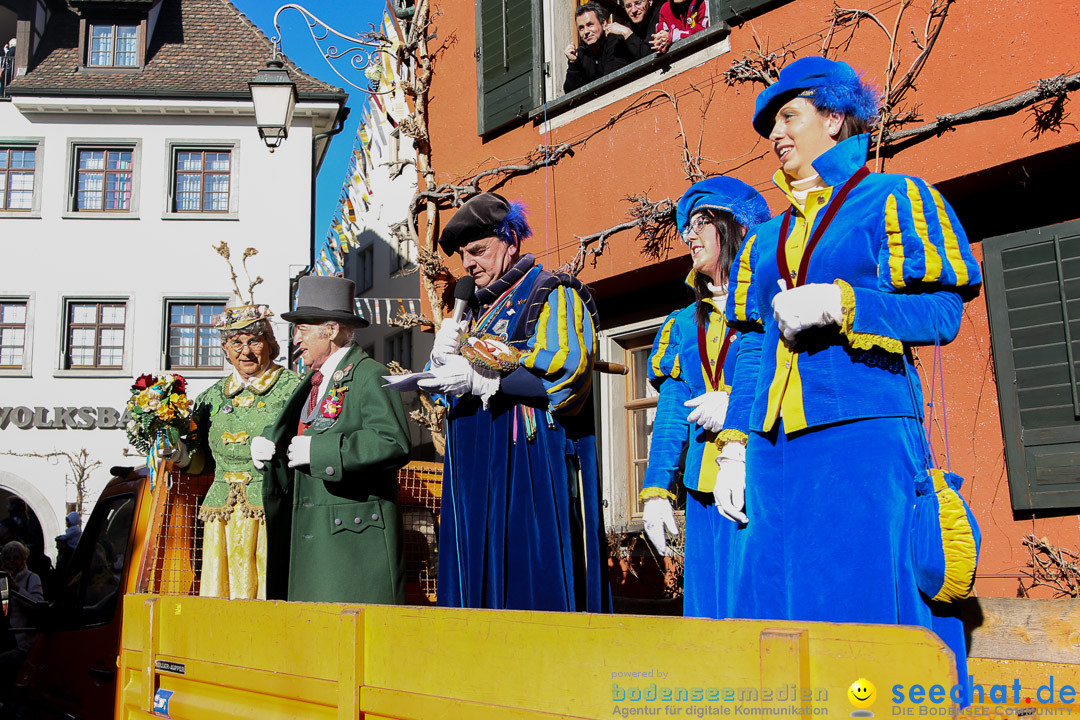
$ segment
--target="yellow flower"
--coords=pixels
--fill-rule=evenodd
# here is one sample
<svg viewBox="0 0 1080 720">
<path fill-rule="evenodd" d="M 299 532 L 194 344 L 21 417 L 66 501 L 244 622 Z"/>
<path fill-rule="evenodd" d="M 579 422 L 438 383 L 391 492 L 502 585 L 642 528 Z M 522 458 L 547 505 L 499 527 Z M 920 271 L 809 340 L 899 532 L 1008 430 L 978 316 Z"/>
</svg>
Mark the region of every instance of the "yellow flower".
<svg viewBox="0 0 1080 720">
<path fill-rule="evenodd" d="M 163 420 L 172 420 L 175 416 L 175 412 L 171 405 L 163 404 L 157 410 L 157 415 Z"/>
</svg>

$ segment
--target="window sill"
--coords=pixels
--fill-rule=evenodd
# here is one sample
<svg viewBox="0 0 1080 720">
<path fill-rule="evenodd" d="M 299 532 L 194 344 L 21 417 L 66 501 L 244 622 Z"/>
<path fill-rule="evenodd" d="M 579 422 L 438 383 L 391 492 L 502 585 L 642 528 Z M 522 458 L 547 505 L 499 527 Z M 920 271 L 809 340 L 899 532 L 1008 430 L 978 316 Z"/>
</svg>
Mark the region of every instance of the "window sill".
<svg viewBox="0 0 1080 720">
<path fill-rule="evenodd" d="M 7 219 L 41 219 L 41 213 L 37 209 L 32 211 L 0 211 L 0 218 Z"/>
<path fill-rule="evenodd" d="M 76 71 L 80 73 L 103 74 L 140 74 L 144 71 L 142 66 L 115 66 L 93 65 L 81 65 Z"/>
<path fill-rule="evenodd" d="M 625 98 L 628 92 L 637 92 L 671 76 L 700 65 L 715 57 L 730 51 L 729 35 L 731 30 L 725 23 L 677 42 L 663 55 L 646 57 L 536 108 L 528 114 L 529 119 L 544 123 L 543 131 L 556 128 L 598 108 Z"/>
<path fill-rule="evenodd" d="M 95 220 L 140 220 L 138 212 L 127 212 L 69 211 L 65 211 L 61 213 L 61 218 L 66 219 Z"/>
<path fill-rule="evenodd" d="M 9 378 L 25 377 L 27 378 L 32 377 L 32 371 L 28 368 L 0 368 L 0 377 Z"/>
<path fill-rule="evenodd" d="M 78 369 L 64 369 L 53 371 L 53 377 L 60 378 L 132 378 L 133 376 L 130 370 L 126 369 L 103 369 L 82 368 Z"/>
<path fill-rule="evenodd" d="M 160 218 L 163 220 L 198 221 L 234 221 L 239 219 L 237 212 L 186 212 L 182 213 L 172 212 L 164 212 Z"/>
</svg>

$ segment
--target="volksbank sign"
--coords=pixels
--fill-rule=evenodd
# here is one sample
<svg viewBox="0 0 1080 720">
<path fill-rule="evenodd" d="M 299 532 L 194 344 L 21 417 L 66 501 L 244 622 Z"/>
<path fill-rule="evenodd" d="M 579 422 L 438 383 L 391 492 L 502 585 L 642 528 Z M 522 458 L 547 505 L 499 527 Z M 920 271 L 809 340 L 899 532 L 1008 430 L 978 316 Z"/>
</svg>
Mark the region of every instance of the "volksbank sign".
<svg viewBox="0 0 1080 720">
<path fill-rule="evenodd" d="M 36 429 L 123 429 L 130 419 L 130 415 L 126 410 L 122 412 L 110 407 L 56 407 L 50 408 L 38 406 L 32 407 L 19 406 L 15 407 L 0 407 L 0 431 L 12 427 L 23 430 Z"/>
</svg>

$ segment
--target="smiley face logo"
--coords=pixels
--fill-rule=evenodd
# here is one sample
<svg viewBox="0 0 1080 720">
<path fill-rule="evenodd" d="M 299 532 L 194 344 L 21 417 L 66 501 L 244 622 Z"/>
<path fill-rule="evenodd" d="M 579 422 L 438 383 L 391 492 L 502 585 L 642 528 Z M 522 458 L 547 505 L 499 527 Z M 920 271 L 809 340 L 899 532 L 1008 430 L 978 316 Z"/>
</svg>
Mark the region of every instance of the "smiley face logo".
<svg viewBox="0 0 1080 720">
<path fill-rule="evenodd" d="M 870 681 L 864 678 L 860 678 L 852 683 L 847 692 L 849 700 L 855 708 L 862 710 L 869 708 L 874 702 L 876 698 L 876 688 Z"/>
</svg>

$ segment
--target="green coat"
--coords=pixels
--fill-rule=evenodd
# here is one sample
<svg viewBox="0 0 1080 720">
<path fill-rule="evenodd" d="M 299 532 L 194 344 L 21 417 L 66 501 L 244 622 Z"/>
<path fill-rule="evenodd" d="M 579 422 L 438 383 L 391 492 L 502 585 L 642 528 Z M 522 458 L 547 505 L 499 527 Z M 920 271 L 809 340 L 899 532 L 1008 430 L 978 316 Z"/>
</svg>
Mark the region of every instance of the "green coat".
<svg viewBox="0 0 1080 720">
<path fill-rule="evenodd" d="M 214 472 L 214 481 L 200 506 L 199 519 L 205 521 L 219 519 L 226 520 L 236 507 L 246 516 L 260 517 L 262 513 L 262 474 L 253 467 L 250 455 L 250 439 L 260 434 L 279 417 L 288 399 L 301 379 L 296 373 L 272 363 L 267 370 L 246 386 L 239 382 L 235 372 L 223 378 L 199 395 L 195 400 L 193 413 L 196 420 L 195 441 L 192 445 L 190 463 L 185 470 L 192 475 Z"/>
<path fill-rule="evenodd" d="M 310 467 L 287 468 L 287 452 L 311 388 L 310 372 L 297 386 L 277 421 L 263 433 L 276 444 L 276 454 L 264 471 L 264 506 L 267 523 L 267 598 L 305 601 L 398 604 L 404 603 L 404 570 L 401 517 L 397 502 L 397 470 L 407 463 L 411 444 L 399 393 L 381 388 L 388 370 L 355 344 L 344 356 L 333 376 L 324 380 L 342 396 L 341 412 L 335 419 L 318 416 L 304 434 L 312 436 Z"/>
</svg>

